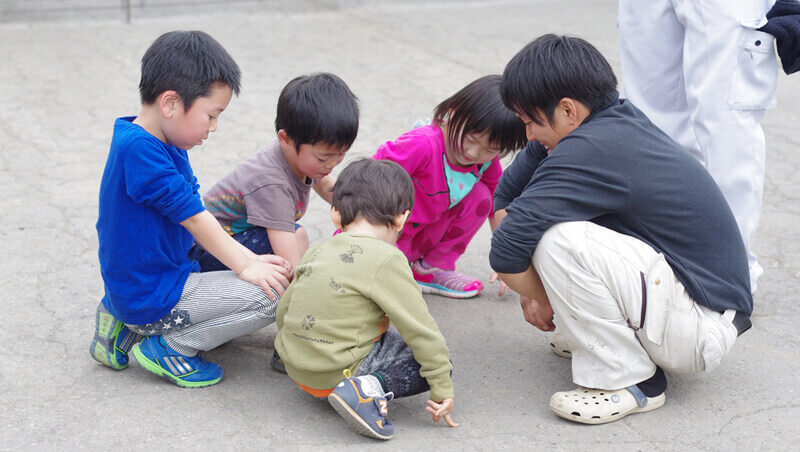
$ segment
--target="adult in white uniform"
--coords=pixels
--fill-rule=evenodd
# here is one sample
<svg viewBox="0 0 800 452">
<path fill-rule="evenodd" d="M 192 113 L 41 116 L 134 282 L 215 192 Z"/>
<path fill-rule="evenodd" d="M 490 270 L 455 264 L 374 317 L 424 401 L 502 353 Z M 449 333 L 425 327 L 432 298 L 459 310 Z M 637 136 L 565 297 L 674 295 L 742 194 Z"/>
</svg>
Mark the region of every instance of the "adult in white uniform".
<svg viewBox="0 0 800 452">
<path fill-rule="evenodd" d="M 701 161 L 720 187 L 734 214 L 748 253 L 752 292 L 756 291 L 756 281 L 763 271 L 750 247 L 750 241 L 758 225 L 761 210 L 765 167 L 765 139 L 760 123 L 766 109 L 774 106 L 778 67 L 773 36 L 756 30 L 767 22 L 765 16 L 775 0 L 620 0 L 618 18 L 621 46 L 621 70 L 625 96 L 673 139 L 689 150 Z"/>
</svg>

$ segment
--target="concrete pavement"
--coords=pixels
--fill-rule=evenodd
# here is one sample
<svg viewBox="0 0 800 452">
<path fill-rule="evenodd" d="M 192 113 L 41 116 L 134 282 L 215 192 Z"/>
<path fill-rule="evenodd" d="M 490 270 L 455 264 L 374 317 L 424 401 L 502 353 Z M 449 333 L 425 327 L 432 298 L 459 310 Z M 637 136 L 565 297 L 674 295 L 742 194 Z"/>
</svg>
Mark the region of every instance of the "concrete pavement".
<svg viewBox="0 0 800 452">
<path fill-rule="evenodd" d="M 326 403 L 306 396 L 290 380 L 268 368 L 276 329 L 273 325 L 206 354 L 226 370 L 224 382 L 208 389 L 182 390 L 133 365 L 122 373 L 106 369 L 88 357 L 95 307 L 102 294 L 95 228 L 98 188 L 115 118 L 138 112 L 139 58 L 160 33 L 175 29 L 203 29 L 219 40 L 237 60 L 243 70 L 243 90 L 222 116 L 219 130 L 201 147 L 189 153 L 203 190 L 274 137 L 275 104 L 281 87 L 296 74 L 327 70 L 341 75 L 361 100 L 361 130 L 349 156 L 368 156 L 382 142 L 404 133 L 417 118 L 429 117 L 437 102 L 480 75 L 499 72 L 525 43 L 546 32 L 578 34 L 593 43 L 619 69 L 615 0 L 421 2 L 400 0 L 371 2 L 306 0 L 287 6 L 278 1 L 201 4 L 169 9 L 147 8 L 126 26 L 120 13 L 28 17 L 0 20 L 0 250 L 0 407 L 0 450 L 147 449 L 300 449 L 387 448 L 429 450 L 560 449 L 670 450 L 677 449 L 784 449 L 800 441 L 800 383 L 800 342 L 796 326 L 800 320 L 800 180 L 797 176 L 800 165 L 800 76 L 780 77 L 777 106 L 763 122 L 768 144 L 764 215 L 754 245 L 767 271 L 759 283 L 753 329 L 738 340 L 735 350 L 711 375 L 670 376 L 666 406 L 654 412 L 591 428 L 558 419 L 546 406 L 552 392 L 571 388 L 569 362 L 550 353 L 547 336 L 524 322 L 517 299 L 497 296 L 493 287 L 474 300 L 455 301 L 434 296 L 425 297 L 451 348 L 455 365 L 457 430 L 430 422 L 423 395 L 391 402 L 390 417 L 398 429 L 395 439 L 383 444 L 355 434 Z M 484 227 L 469 247 L 459 267 L 488 279 L 489 230 Z M 303 222 L 315 243 L 332 232 L 325 202 L 315 197 Z"/>
</svg>

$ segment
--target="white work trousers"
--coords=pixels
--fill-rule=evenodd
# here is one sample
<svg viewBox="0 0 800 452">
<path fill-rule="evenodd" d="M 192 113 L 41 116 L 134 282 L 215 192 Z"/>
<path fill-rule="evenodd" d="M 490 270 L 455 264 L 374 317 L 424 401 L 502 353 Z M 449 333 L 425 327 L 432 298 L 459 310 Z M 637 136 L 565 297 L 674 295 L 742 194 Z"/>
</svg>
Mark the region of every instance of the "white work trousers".
<svg viewBox="0 0 800 452">
<path fill-rule="evenodd" d="M 639 239 L 618 233 L 590 222 L 568 222 L 554 225 L 546 232 L 537 246 L 532 263 L 541 278 L 555 315 L 555 321 L 572 351 L 572 370 L 574 383 L 585 387 L 609 390 L 621 389 L 648 379 L 654 374 L 657 365 L 667 372 L 680 373 L 706 372 L 714 369 L 732 348 L 738 332 L 732 322 L 736 311 L 716 312 L 694 302 L 661 254 Z"/>
<path fill-rule="evenodd" d="M 774 107 L 778 68 L 773 35 L 754 30 L 766 23 L 765 15 L 775 0 L 619 0 L 618 25 L 621 43 L 621 73 L 625 96 L 673 139 L 693 153 L 705 166 L 720 187 L 734 214 L 748 253 L 751 278 L 751 290 L 755 291 L 757 279 L 763 271 L 748 246 L 757 227 L 761 211 L 765 165 L 765 138 L 759 123 L 767 108 Z"/>
</svg>

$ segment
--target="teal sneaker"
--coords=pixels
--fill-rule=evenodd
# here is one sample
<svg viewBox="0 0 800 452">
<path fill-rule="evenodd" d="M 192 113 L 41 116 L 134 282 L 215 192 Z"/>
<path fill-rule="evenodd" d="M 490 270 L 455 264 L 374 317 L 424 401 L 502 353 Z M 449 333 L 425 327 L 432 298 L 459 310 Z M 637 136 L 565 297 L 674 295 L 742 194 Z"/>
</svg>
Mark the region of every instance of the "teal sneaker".
<svg viewBox="0 0 800 452">
<path fill-rule="evenodd" d="M 91 357 L 102 364 L 115 370 L 120 370 L 125 369 L 128 365 L 129 360 L 128 353 L 134 344 L 140 340 L 141 336 L 133 332 L 124 324 L 116 319 L 106 310 L 99 307 L 96 314 L 96 329 L 94 337 L 90 345 L 90 353 Z"/>
<path fill-rule="evenodd" d="M 443 270 L 428 264 L 421 259 L 411 264 L 413 276 L 423 293 L 435 294 L 451 298 L 460 299 L 475 297 L 482 291 L 484 287 L 481 281 L 455 271 Z"/>
<path fill-rule="evenodd" d="M 217 383 L 223 378 L 223 371 L 220 366 L 204 359 L 199 354 L 193 357 L 182 355 L 168 346 L 162 336 L 149 336 L 134 346 L 131 353 L 141 366 L 147 370 L 181 387 L 195 388 L 209 386 Z"/>
</svg>

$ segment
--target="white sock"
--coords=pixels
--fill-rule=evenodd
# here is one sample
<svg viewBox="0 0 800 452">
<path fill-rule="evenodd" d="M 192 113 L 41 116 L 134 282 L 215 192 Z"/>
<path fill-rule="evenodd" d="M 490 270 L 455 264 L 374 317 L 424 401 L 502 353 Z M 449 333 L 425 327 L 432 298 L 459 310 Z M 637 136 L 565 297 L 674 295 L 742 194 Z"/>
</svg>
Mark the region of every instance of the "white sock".
<svg viewBox="0 0 800 452">
<path fill-rule="evenodd" d="M 364 375 L 356 377 L 357 380 L 359 380 L 361 388 L 364 394 L 371 397 L 383 397 L 385 394 L 380 382 L 376 376 L 372 375 Z"/>
</svg>

